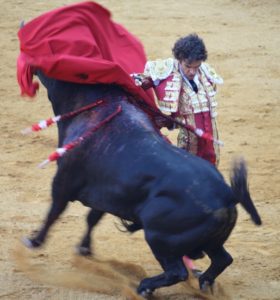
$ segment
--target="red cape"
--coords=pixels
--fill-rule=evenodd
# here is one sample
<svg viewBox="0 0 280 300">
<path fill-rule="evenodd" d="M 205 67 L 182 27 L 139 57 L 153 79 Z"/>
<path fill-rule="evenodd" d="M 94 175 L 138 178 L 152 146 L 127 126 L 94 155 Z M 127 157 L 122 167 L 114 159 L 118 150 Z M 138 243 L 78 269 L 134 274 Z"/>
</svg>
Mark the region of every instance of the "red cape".
<svg viewBox="0 0 280 300">
<path fill-rule="evenodd" d="M 140 41 L 122 26 L 112 21 L 110 12 L 98 4 L 91 2 L 83 2 L 53 10 L 40 16 L 29 22 L 19 30 L 18 35 L 20 42 L 20 53 L 17 63 L 17 76 L 22 95 L 34 96 L 39 86 L 37 82 L 33 82 L 33 73 L 36 69 L 40 69 L 48 76 L 56 79 L 80 83 L 103 83 L 107 84 L 114 83 L 119 85 L 135 96 L 143 99 L 151 106 L 156 108 L 153 96 L 136 85 L 130 76 L 131 73 L 139 73 L 143 72 L 146 61 L 144 49 Z"/>
</svg>

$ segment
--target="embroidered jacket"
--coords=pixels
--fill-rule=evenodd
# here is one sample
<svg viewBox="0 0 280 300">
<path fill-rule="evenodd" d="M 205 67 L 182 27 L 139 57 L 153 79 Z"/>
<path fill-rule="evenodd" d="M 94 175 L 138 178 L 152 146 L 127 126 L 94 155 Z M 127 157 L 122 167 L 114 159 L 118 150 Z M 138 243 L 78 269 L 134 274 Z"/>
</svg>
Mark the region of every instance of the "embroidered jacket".
<svg viewBox="0 0 280 300">
<path fill-rule="evenodd" d="M 207 131 L 207 128 L 211 122 L 211 133 L 218 140 L 218 134 L 215 119 L 217 115 L 216 109 L 217 107 L 217 102 L 215 98 L 217 84 L 222 84 L 223 80 L 215 71 L 212 67 L 203 62 L 195 75 L 194 80 L 198 88 L 198 93 L 194 91 L 190 83 L 180 70 L 178 61 L 172 58 L 164 60 L 148 61 L 146 64 L 144 74 L 151 77 L 155 86 L 154 88 L 157 100 L 157 104 L 162 112 L 171 113 L 179 120 L 184 123 L 199 127 L 197 123 L 200 117 L 202 121 L 199 121 L 200 125 L 204 123 L 205 128 L 201 128 Z M 198 139 L 194 134 L 181 127 L 178 137 L 178 146 L 196 155 L 199 153 Z M 216 163 L 218 162 L 219 154 L 219 146 L 213 145 L 216 156 Z M 209 116 L 205 118 L 205 113 Z"/>
<path fill-rule="evenodd" d="M 216 89 L 216 84 L 222 84 L 223 82 L 222 78 L 206 63 L 202 63 L 194 79 L 194 80 L 198 87 L 198 93 L 194 92 L 188 80 L 184 80 L 183 74 L 180 73 L 178 61 L 172 58 L 164 60 L 148 61 L 145 67 L 144 74 L 151 77 L 155 85 L 155 91 L 157 98 L 158 105 L 161 111 L 165 112 L 176 113 L 179 107 L 180 114 L 191 114 L 211 110 L 211 116 L 214 117 L 217 115 L 216 110 L 217 103 L 215 99 Z"/>
</svg>

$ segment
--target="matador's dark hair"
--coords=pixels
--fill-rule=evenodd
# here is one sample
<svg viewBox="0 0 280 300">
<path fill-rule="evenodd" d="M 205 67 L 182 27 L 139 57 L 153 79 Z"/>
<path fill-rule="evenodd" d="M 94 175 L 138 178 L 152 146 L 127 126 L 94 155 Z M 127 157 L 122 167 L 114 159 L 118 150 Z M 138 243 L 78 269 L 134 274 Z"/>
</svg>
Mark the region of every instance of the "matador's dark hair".
<svg viewBox="0 0 280 300">
<path fill-rule="evenodd" d="M 206 61 L 207 57 L 207 51 L 204 43 L 202 39 L 197 36 L 199 35 L 195 34 L 191 34 L 189 35 L 181 38 L 176 41 L 172 50 L 173 54 L 176 59 L 180 61 L 186 59 L 191 63 L 195 61 Z"/>
</svg>

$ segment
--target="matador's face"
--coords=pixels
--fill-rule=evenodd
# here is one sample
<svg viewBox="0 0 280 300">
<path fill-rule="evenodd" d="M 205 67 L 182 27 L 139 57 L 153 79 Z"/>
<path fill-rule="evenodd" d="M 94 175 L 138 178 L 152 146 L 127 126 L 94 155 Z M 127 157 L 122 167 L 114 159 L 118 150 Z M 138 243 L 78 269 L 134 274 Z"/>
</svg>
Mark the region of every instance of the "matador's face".
<svg viewBox="0 0 280 300">
<path fill-rule="evenodd" d="M 203 61 L 194 61 L 190 63 L 187 59 L 184 59 L 179 62 L 179 63 L 184 74 L 189 80 L 193 80 L 202 62 Z"/>
</svg>

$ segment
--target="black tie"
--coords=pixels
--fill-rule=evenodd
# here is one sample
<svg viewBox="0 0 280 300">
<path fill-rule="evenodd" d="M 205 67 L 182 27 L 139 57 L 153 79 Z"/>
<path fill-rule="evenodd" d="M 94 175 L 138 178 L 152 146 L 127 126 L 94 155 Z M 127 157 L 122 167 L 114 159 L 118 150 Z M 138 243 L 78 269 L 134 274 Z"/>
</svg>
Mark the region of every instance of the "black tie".
<svg viewBox="0 0 280 300">
<path fill-rule="evenodd" d="M 190 83 L 192 87 L 196 94 L 198 92 L 198 88 L 195 82 L 193 81 L 195 80 L 189 80 Z"/>
</svg>

